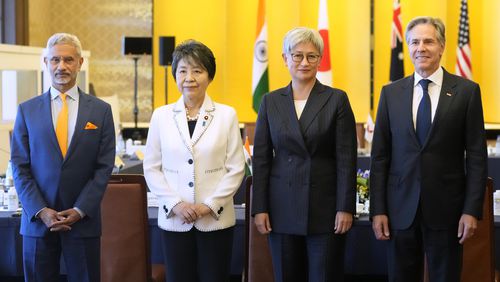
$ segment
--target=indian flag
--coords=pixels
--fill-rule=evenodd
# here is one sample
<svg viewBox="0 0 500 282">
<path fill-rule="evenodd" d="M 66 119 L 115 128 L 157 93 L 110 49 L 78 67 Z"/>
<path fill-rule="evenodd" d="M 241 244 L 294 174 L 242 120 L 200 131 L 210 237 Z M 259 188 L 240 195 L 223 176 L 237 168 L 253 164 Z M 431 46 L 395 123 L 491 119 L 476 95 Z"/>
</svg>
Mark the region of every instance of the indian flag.
<svg viewBox="0 0 500 282">
<path fill-rule="evenodd" d="M 267 30 L 267 24 L 265 18 L 265 0 L 259 0 L 257 26 L 257 33 L 254 48 L 253 70 L 252 81 L 253 105 L 254 112 L 258 112 L 263 95 L 269 91 L 268 66 Z"/>
<path fill-rule="evenodd" d="M 252 170 L 252 161 L 250 145 L 249 141 L 248 136 L 246 136 L 244 146 L 243 144 L 243 148 L 245 159 L 246 165 L 248 169 L 248 174 L 246 175 L 252 175 L 253 171 Z"/>
<path fill-rule="evenodd" d="M 332 74 L 330 61 L 329 42 L 329 26 L 328 17 L 327 0 L 320 0 L 319 7 L 318 30 L 323 40 L 324 44 L 324 48 L 323 53 L 319 67 L 316 77 L 321 83 L 332 87 Z"/>
</svg>

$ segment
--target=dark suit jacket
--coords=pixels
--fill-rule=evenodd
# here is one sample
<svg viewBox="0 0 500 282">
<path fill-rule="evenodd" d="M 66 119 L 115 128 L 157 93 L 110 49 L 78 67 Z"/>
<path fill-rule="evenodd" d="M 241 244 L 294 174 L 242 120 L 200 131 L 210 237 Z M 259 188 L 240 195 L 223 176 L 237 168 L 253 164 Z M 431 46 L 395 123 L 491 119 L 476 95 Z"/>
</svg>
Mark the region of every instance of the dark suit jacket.
<svg viewBox="0 0 500 282">
<path fill-rule="evenodd" d="M 417 139 L 412 118 L 412 107 L 414 76 L 410 76 L 383 87 L 378 110 L 372 147 L 370 185 L 370 216 L 388 214 L 390 227 L 397 229 L 405 229 L 412 223 L 420 201 L 423 220 L 430 228 L 448 228 L 457 225 L 462 214 L 468 214 L 480 219 L 487 175 L 487 155 L 484 125 L 479 85 L 469 80 L 444 72 L 442 87 L 436 112 L 427 140 L 421 148 Z"/>
<path fill-rule="evenodd" d="M 333 232 L 336 211 L 355 212 L 356 137 L 354 116 L 345 92 L 325 86 L 316 81 L 299 121 L 295 111 L 291 84 L 284 88 L 271 92 L 263 97 L 257 120 L 254 145 L 253 180 L 253 214 L 265 212 L 269 213 L 272 228 L 274 232 L 300 235 Z"/>
<path fill-rule="evenodd" d="M 101 231 L 100 204 L 110 175 L 114 164 L 115 150 L 115 138 L 111 107 L 103 101 L 80 91 L 78 113 L 75 131 L 69 146 L 66 157 L 63 159 L 54 130 L 51 112 L 50 90 L 19 105 L 12 138 L 11 155 L 15 185 L 19 195 L 23 208 L 21 224 L 21 234 L 36 237 L 43 236 L 49 231 L 41 220 L 35 218 L 36 213 L 45 206 L 59 211 L 75 207 L 80 208 L 86 215 L 83 219 L 72 225 L 71 236 L 78 237 L 92 237 L 99 236 Z M 97 125 L 97 129 L 85 129 L 87 122 Z"/>
</svg>

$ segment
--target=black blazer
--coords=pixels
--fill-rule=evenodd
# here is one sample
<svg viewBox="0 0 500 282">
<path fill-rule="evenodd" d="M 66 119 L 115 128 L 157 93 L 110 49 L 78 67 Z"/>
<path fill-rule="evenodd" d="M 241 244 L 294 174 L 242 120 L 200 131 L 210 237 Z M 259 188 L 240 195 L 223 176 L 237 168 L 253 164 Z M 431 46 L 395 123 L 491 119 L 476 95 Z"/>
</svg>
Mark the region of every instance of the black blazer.
<svg viewBox="0 0 500 282">
<path fill-rule="evenodd" d="M 272 228 L 274 232 L 300 235 L 333 232 L 336 212 L 343 211 L 354 213 L 356 193 L 356 133 L 354 116 L 345 92 L 323 85 L 316 81 L 299 121 L 297 117 L 294 104 L 291 84 L 268 94 L 263 97 L 257 120 L 254 145 L 253 180 L 253 214 L 265 212 L 269 213 Z"/>
<path fill-rule="evenodd" d="M 412 107 L 414 76 L 410 76 L 383 87 L 378 110 L 372 147 L 370 185 L 370 215 L 388 214 L 390 227 L 397 229 L 405 229 L 412 223 L 420 201 L 423 220 L 430 228 L 448 228 L 457 225 L 462 214 L 468 214 L 480 219 L 487 175 L 487 155 L 484 125 L 479 85 L 469 80 L 451 74 L 444 70 L 443 83 L 435 116 L 426 142 L 420 146 L 415 133 L 412 117 Z"/>
</svg>

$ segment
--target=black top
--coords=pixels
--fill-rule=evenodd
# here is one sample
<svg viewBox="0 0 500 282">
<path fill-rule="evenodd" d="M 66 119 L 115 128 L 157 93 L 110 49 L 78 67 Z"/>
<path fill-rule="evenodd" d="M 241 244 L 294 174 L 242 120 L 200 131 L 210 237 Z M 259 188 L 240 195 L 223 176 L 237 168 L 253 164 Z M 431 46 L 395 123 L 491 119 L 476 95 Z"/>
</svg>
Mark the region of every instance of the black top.
<svg viewBox="0 0 500 282">
<path fill-rule="evenodd" d="M 189 129 L 190 137 L 192 137 L 197 121 L 198 120 L 193 120 L 195 121 L 188 121 L 188 125 Z"/>
</svg>

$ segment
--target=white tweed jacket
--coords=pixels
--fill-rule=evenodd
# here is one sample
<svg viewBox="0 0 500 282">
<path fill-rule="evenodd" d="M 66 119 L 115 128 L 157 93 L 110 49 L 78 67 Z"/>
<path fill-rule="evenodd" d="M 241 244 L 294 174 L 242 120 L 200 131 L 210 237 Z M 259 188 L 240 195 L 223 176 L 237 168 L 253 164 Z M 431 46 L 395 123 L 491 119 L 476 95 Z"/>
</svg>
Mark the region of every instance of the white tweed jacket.
<svg viewBox="0 0 500 282">
<path fill-rule="evenodd" d="M 201 231 L 211 231 L 227 228 L 235 224 L 233 197 L 243 180 L 245 163 L 241 138 L 236 113 L 234 109 L 228 106 L 213 102 L 206 94 L 193 135 L 190 138 L 183 98 L 181 97 L 176 103 L 163 106 L 155 110 L 151 119 L 143 163 L 145 177 L 149 188 L 159 199 L 158 226 L 166 231 L 187 231 L 194 227 Z M 183 224 L 182 220 L 172 212 L 172 208 L 181 201 L 192 203 L 203 203 L 211 208 L 213 214 L 204 217 L 191 224 Z"/>
</svg>

